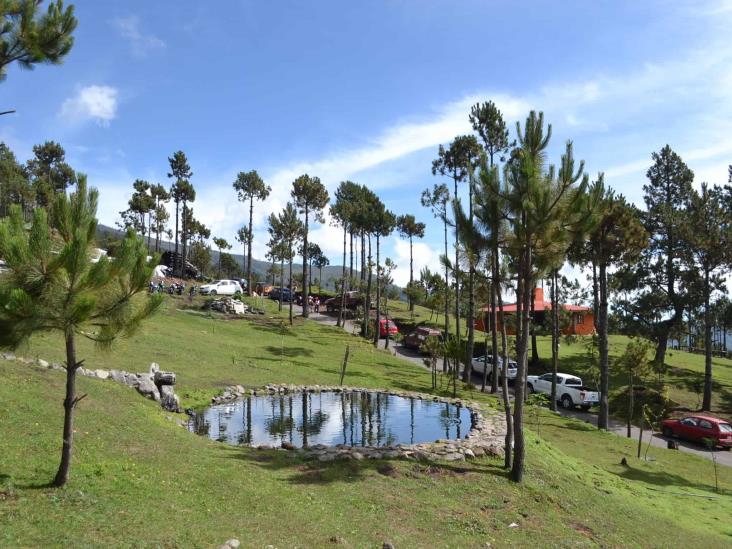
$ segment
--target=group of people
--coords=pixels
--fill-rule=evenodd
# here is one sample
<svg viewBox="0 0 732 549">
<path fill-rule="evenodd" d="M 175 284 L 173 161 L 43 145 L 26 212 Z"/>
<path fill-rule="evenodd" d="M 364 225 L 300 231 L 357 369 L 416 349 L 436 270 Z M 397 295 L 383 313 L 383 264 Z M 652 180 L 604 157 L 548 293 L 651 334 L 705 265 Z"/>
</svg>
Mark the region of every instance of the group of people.
<svg viewBox="0 0 732 549">
<path fill-rule="evenodd" d="M 320 313 L 320 298 L 316 296 L 308 296 L 308 304 L 311 311 L 315 313 Z M 303 306 L 303 298 L 301 294 L 296 295 L 296 304 Z"/>
<path fill-rule="evenodd" d="M 165 284 L 163 280 L 158 281 L 156 284 L 154 280 L 151 280 L 149 284 L 149 293 L 163 293 L 167 291 L 170 295 L 176 294 L 179 295 L 183 295 L 185 290 L 185 284 L 173 282 L 166 288 Z M 195 295 L 196 289 L 196 285 L 191 285 L 189 288 L 189 296 Z"/>
</svg>

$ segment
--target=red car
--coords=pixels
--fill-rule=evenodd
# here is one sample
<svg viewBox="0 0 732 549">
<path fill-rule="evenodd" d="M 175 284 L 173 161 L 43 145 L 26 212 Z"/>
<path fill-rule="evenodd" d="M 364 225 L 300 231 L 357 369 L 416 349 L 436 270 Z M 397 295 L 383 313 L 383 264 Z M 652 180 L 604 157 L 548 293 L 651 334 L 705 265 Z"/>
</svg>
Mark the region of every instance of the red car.
<svg viewBox="0 0 732 549">
<path fill-rule="evenodd" d="M 384 318 L 381 318 L 379 324 L 379 334 L 380 338 L 386 338 L 388 328 L 388 333 L 390 338 L 392 338 L 399 333 L 396 324 L 392 320 L 388 320 Z M 371 319 L 370 323 L 372 327 L 375 321 L 374 319 Z"/>
<path fill-rule="evenodd" d="M 716 441 L 716 445 L 728 451 L 732 446 L 732 425 L 726 421 L 721 419 L 709 416 L 692 416 L 679 419 L 667 419 L 662 422 L 662 432 L 665 437 L 676 437 L 703 444 L 705 443 L 704 439 L 711 439 Z"/>
</svg>

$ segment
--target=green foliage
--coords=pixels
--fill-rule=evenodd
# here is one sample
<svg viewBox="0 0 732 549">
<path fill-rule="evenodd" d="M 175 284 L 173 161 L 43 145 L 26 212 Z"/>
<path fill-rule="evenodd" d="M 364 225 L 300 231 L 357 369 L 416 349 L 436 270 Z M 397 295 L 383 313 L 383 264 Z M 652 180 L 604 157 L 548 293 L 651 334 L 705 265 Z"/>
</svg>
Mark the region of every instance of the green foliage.
<svg viewBox="0 0 732 549">
<path fill-rule="evenodd" d="M 494 157 L 498 156 L 500 161 L 505 161 L 505 155 L 513 144 L 509 142 L 509 133 L 501 112 L 492 101 L 481 103 L 476 103 L 471 109 L 469 119 L 473 128 L 480 137 L 490 162 L 490 167 L 494 166 Z"/>
<path fill-rule="evenodd" d="M 97 194 L 95 189 L 87 190 L 85 177 L 79 174 L 77 190 L 68 197 L 64 194 L 57 195 L 50 218 L 44 209 L 35 210 L 30 230 L 26 229 L 19 206 L 12 207 L 10 217 L 0 222 L 0 255 L 4 258 L 11 272 L 0 280 L 0 345 L 17 346 L 37 331 L 53 330 L 80 335 L 108 347 L 117 336 L 132 334 L 142 320 L 154 311 L 160 303 L 157 297 L 138 303 L 132 298 L 146 289 L 156 262 L 146 262 L 147 251 L 142 240 L 129 233 L 121 243 L 113 260 L 103 256 L 96 263 L 92 262 L 95 243 Z"/>
<path fill-rule="evenodd" d="M 62 0 L 50 3 L 45 14 L 37 13 L 43 0 L 0 0 L 0 81 L 6 78 L 8 65 L 16 61 L 23 69 L 32 69 L 36 64 L 43 63 L 60 64 L 71 49 L 74 42 L 73 33 L 78 23 L 74 15 L 74 5 L 65 8 Z"/>
</svg>

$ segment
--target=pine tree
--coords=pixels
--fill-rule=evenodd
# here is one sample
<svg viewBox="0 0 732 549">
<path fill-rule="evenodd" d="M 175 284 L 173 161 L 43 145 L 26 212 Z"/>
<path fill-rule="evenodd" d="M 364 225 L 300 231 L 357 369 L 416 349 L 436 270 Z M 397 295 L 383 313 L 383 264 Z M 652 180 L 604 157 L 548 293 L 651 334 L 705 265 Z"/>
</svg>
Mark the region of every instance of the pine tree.
<svg viewBox="0 0 732 549">
<path fill-rule="evenodd" d="M 269 225 L 268 230 L 270 234 L 271 249 L 275 250 L 278 255 L 289 263 L 289 286 L 290 290 L 289 311 L 289 321 L 292 326 L 293 322 L 293 283 L 292 266 L 295 255 L 296 245 L 300 242 L 304 240 L 304 224 L 298 219 L 297 210 L 292 203 L 288 202 L 283 211 L 278 215 L 271 214 L 269 218 Z"/>
<path fill-rule="evenodd" d="M 136 295 L 145 293 L 156 261 L 148 262 L 144 241 L 129 230 L 112 259 L 103 255 L 96 264 L 92 262 L 97 224 L 96 215 L 98 192 L 94 189 L 87 190 L 86 177 L 80 174 L 77 178 L 76 191 L 69 196 L 61 192 L 54 197 L 51 216 L 43 207 L 34 211 L 31 227 L 27 229 L 19 206 L 13 206 L 9 217 L 0 221 L 0 253 L 11 272 L 0 279 L 0 347 L 17 347 L 38 332 L 55 332 L 63 335 L 66 349 L 66 386 L 61 461 L 53 485 L 62 487 L 68 480 L 72 457 L 75 407 L 87 395 L 77 396 L 75 383 L 78 370 L 84 362 L 77 357 L 76 341 L 79 336 L 92 340 L 103 348 L 109 348 L 118 337 L 131 335 L 144 319 L 151 315 L 161 303 L 161 296 L 157 295 L 136 299 Z"/>
<path fill-rule="evenodd" d="M 732 262 L 732 188 L 702 183 L 700 191 L 693 190 L 686 217 L 685 238 L 688 242 L 686 260 L 689 265 L 689 280 L 686 284 L 694 294 L 700 297 L 695 300 L 703 304 L 705 368 L 702 411 L 711 411 L 713 382 L 712 359 L 712 294 L 717 290 L 723 289 L 728 269 Z"/>
<path fill-rule="evenodd" d="M 38 0 L 26 1 L 0 1 L 0 20 L 2 24 L 2 31 L 0 35 L 0 81 L 6 78 L 8 65 L 16 61 L 23 69 L 31 69 L 38 63 L 60 64 L 71 49 L 74 42 L 73 33 L 78 23 L 74 15 L 74 6 L 70 5 L 64 9 L 63 1 L 51 2 L 45 14 L 41 15 L 38 12 L 42 1 Z"/>
<path fill-rule="evenodd" d="M 307 283 L 308 277 L 308 238 L 310 218 L 311 213 L 314 220 L 324 224 L 323 210 L 329 202 L 329 194 L 318 177 L 312 177 L 306 174 L 298 177 L 293 183 L 291 194 L 298 211 L 304 215 L 303 236 L 303 245 L 304 249 L 302 279 L 303 277 L 303 297 L 302 316 L 306 318 L 309 316 L 309 287 Z"/>
<path fill-rule="evenodd" d="M 61 145 L 53 141 L 47 141 L 42 144 L 33 146 L 34 157 L 27 162 L 26 169 L 35 193 L 36 206 L 48 208 L 54 201 L 54 195 L 65 192 L 67 188 L 75 183 L 76 174 L 71 167 L 65 161 L 65 151 Z"/>
<path fill-rule="evenodd" d="M 159 252 L 160 235 L 164 233 L 170 216 L 165 206 L 171 197 L 163 185 L 159 184 L 152 184 L 150 188 L 150 193 L 154 201 L 154 205 L 152 213 L 154 231 L 156 235 L 155 251 Z"/>
<path fill-rule="evenodd" d="M 195 194 L 189 180 L 193 175 L 184 151 L 176 151 L 173 156 L 168 158 L 171 170 L 167 175 L 169 178 L 173 178 L 174 182 L 171 187 L 170 194 L 175 204 L 175 241 L 174 246 L 175 262 L 179 261 L 179 234 L 180 206 L 182 202 L 184 205 L 188 197 L 192 192 L 195 199 Z M 181 257 L 177 274 L 182 277 L 185 266 L 184 261 Z"/>
<path fill-rule="evenodd" d="M 454 181 L 454 193 L 453 200 L 458 198 L 458 184 L 466 180 L 474 167 L 480 155 L 481 149 L 474 135 L 463 135 L 455 138 L 448 148 L 440 145 L 438 151 L 438 158 L 432 162 L 432 175 L 448 176 Z M 455 303 L 456 339 L 459 345 L 461 341 L 461 327 L 460 322 L 461 312 L 460 303 L 461 299 L 460 280 L 460 247 L 459 236 L 456 230 L 455 239 L 455 261 L 453 269 L 455 286 Z M 468 318 L 469 340 L 472 336 L 474 327 L 474 318 Z M 469 181 L 469 195 L 470 211 L 472 211 L 472 181 Z M 466 360 L 464 366 L 469 375 L 471 357 L 466 354 Z M 469 299 L 474 300 L 472 284 L 473 277 L 470 275 Z"/>
<path fill-rule="evenodd" d="M 693 173 L 678 155 L 667 145 L 658 153 L 652 153 L 653 164 L 647 172 L 648 183 L 643 186 L 646 210 L 642 215 L 642 221 L 649 238 L 649 245 L 643 252 L 638 261 L 619 270 L 617 276 L 620 290 L 632 294 L 632 299 L 618 299 L 616 303 L 625 320 L 635 331 L 656 342 L 655 362 L 659 367 L 664 364 L 669 335 L 681 326 L 684 310 L 688 308 L 690 295 L 683 286 L 686 268 L 683 260 L 689 246 L 684 229 L 689 204 L 692 192 Z"/>
<path fill-rule="evenodd" d="M 233 184 L 234 189 L 237 191 L 238 199 L 243 202 L 249 201 L 249 218 L 247 234 L 245 240 L 239 240 L 244 244 L 246 241 L 247 251 L 247 268 L 246 272 L 247 288 L 251 294 L 252 282 L 252 272 L 251 268 L 252 260 L 253 226 L 253 206 L 255 200 L 264 201 L 269 195 L 271 191 L 271 187 L 265 184 L 256 171 L 256 169 L 249 172 L 239 172 L 236 180 Z"/>
<path fill-rule="evenodd" d="M 415 305 L 412 293 L 414 284 L 413 273 L 413 238 L 424 238 L 426 225 L 420 222 L 417 222 L 414 216 L 410 214 L 406 214 L 397 217 L 397 226 L 400 236 L 409 240 L 410 254 L 410 275 L 407 296 L 408 296 L 410 312 L 413 314 Z"/>
<path fill-rule="evenodd" d="M 218 258 L 217 277 L 221 279 L 222 259 L 222 251 L 224 250 L 231 249 L 232 247 L 227 240 L 221 237 L 214 237 L 213 241 L 218 250 Z"/>
</svg>

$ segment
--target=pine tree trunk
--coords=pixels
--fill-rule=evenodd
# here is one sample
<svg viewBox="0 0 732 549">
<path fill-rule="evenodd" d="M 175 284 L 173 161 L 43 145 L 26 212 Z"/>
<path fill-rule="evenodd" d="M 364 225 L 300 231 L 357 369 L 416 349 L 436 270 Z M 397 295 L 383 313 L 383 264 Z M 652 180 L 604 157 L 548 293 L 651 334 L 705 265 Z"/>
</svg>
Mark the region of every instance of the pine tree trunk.
<svg viewBox="0 0 732 549">
<path fill-rule="evenodd" d="M 302 315 L 305 319 L 309 317 L 309 293 L 308 270 L 308 242 L 309 220 L 309 213 L 307 203 L 304 209 L 305 217 L 305 221 L 303 237 L 303 275 L 302 280 L 303 284 L 302 301 Z"/>
<path fill-rule="evenodd" d="M 338 313 L 337 324 L 338 328 L 344 326 L 344 308 L 346 289 L 346 264 L 347 242 L 347 228 L 345 222 L 343 225 L 343 255 L 342 276 L 340 292 L 341 290 L 341 301 Z"/>
<path fill-rule="evenodd" d="M 504 443 L 504 467 L 509 470 L 512 466 L 513 434 L 513 417 L 511 412 L 511 408 L 506 371 L 508 363 L 508 354 L 507 339 L 502 294 L 499 286 L 496 292 L 496 299 L 500 311 L 501 329 L 502 359 L 504 366 L 504 374 L 502 377 L 502 395 L 504 406 L 504 410 L 506 421 L 506 433 Z M 494 348 L 494 356 L 497 356 L 497 342 Z"/>
<path fill-rule="evenodd" d="M 557 388 L 558 356 L 559 327 L 558 282 L 558 271 L 555 269 L 552 273 L 551 314 L 552 314 L 552 369 L 553 376 L 552 381 L 550 403 L 550 408 L 553 412 L 557 410 Z"/>
<path fill-rule="evenodd" d="M 627 438 L 631 438 L 632 418 L 633 414 L 634 402 L 634 383 L 632 370 L 629 370 L 628 400 L 627 419 Z"/>
<path fill-rule="evenodd" d="M 368 331 L 368 324 L 370 317 L 370 303 L 372 284 L 371 253 L 371 242 L 370 235 L 368 235 L 368 260 L 367 270 L 368 268 L 367 287 L 364 303 L 364 308 L 362 328 L 362 336 L 367 339 Z"/>
<path fill-rule="evenodd" d="M 187 222 L 186 218 L 187 206 L 187 202 L 183 200 L 183 209 L 182 232 L 182 251 L 181 264 L 179 274 L 179 278 L 184 278 L 185 269 L 187 252 L 187 242 L 188 238 L 187 233 Z"/>
<path fill-rule="evenodd" d="M 517 324 L 521 325 L 518 349 L 518 374 L 514 389 L 515 398 L 514 405 L 514 452 L 511 473 L 511 479 L 516 482 L 521 482 L 523 477 L 525 456 L 525 440 L 523 430 L 523 420 L 526 379 L 528 363 L 528 348 L 530 332 L 530 313 L 533 289 L 531 251 L 527 249 L 522 251 L 519 269 L 519 283 L 521 287 L 519 301 L 523 302 L 520 320 Z M 531 240 L 527 237 L 527 241 Z"/>
<path fill-rule="evenodd" d="M 472 363 L 472 359 L 474 351 L 474 339 L 475 335 L 474 320 L 475 311 L 474 278 L 475 272 L 471 262 L 468 277 L 468 291 L 469 295 L 467 316 L 468 324 L 468 337 L 464 362 L 463 379 L 464 383 L 469 383 L 471 379 Z M 486 369 L 484 364 L 484 370 Z"/>
<path fill-rule="evenodd" d="M 461 330 L 460 319 L 461 315 L 460 302 L 460 282 L 459 277 L 460 273 L 459 262 L 459 239 L 458 230 L 455 233 L 455 263 L 453 271 L 455 282 L 455 311 L 456 333 L 456 339 L 459 346 L 461 345 Z M 457 178 L 454 178 L 454 198 L 457 198 L 458 194 Z M 455 376 L 457 379 L 457 372 L 459 369 L 460 360 L 457 358 L 455 366 Z"/>
<path fill-rule="evenodd" d="M 536 365 L 539 360 L 537 345 L 536 332 L 536 324 L 535 320 L 536 316 L 535 306 L 535 302 L 534 295 L 536 289 L 532 288 L 531 293 L 530 307 L 531 317 L 530 325 L 531 337 L 531 343 L 532 357 L 531 361 L 532 365 Z"/>
<path fill-rule="evenodd" d="M 76 354 L 74 336 L 73 331 L 69 330 L 66 334 L 65 338 L 66 350 L 66 389 L 65 387 L 63 438 L 61 461 L 52 485 L 56 487 L 61 487 L 65 485 L 68 480 L 72 458 L 73 440 L 74 410 L 77 403 L 75 381 L 78 365 L 76 359 Z"/>
<path fill-rule="evenodd" d="M 599 324 L 598 320 L 599 312 L 599 297 L 598 290 L 597 269 L 597 265 L 594 259 L 592 261 L 592 280 L 593 302 L 593 318 L 595 330 L 599 332 Z"/>
<path fill-rule="evenodd" d="M 413 239 L 411 234 L 409 235 L 410 255 L 410 268 L 409 291 L 408 295 L 409 305 L 410 312 L 412 317 L 414 312 L 415 306 L 413 295 Z"/>
<path fill-rule="evenodd" d="M 175 225 L 175 243 L 174 252 L 175 250 L 174 258 L 173 267 L 176 267 L 175 262 L 179 261 L 178 260 L 178 254 L 179 250 L 178 246 L 178 242 L 179 234 L 178 236 L 179 224 L 179 201 L 176 200 L 175 203 L 176 207 L 175 208 L 175 218 L 176 216 Z M 173 268 L 172 272 L 175 272 L 175 268 Z"/>
<path fill-rule="evenodd" d="M 601 261 L 599 267 L 599 317 L 597 321 L 599 336 L 600 376 L 600 406 L 598 418 L 598 428 L 606 430 L 609 428 L 609 369 L 608 346 L 608 326 L 607 275 L 605 262 Z"/>
<path fill-rule="evenodd" d="M 247 257 L 247 268 L 246 275 L 248 287 L 248 292 L 250 296 L 252 293 L 252 248 L 253 226 L 253 194 L 250 198 L 250 210 L 248 230 Z"/>
<path fill-rule="evenodd" d="M 350 260 L 348 264 L 348 281 L 353 280 L 353 231 L 347 231 L 350 233 L 351 237 L 350 239 L 351 243 L 351 247 Z M 350 283 L 349 281 L 349 285 L 350 287 Z"/>
<path fill-rule="evenodd" d="M 284 289 L 284 259 L 281 259 L 280 277 L 280 281 L 279 304 L 278 311 L 280 312 L 282 311 L 283 299 L 282 301 L 283 296 L 282 293 L 283 295 L 282 289 Z M 292 299 L 292 296 L 289 297 Z"/>
<path fill-rule="evenodd" d="M 449 270 L 446 264 L 445 266 L 445 277 L 444 314 L 445 318 L 444 323 L 444 337 L 446 342 L 449 332 Z M 448 257 L 447 221 L 445 216 L 443 221 L 444 233 L 444 237 L 445 257 Z M 448 368 L 448 358 L 443 353 L 443 372 L 447 372 Z"/>
<path fill-rule="evenodd" d="M 496 309 L 498 297 L 500 296 L 499 277 L 498 252 L 497 244 L 491 250 L 491 269 L 492 273 L 490 303 L 491 311 L 490 315 L 491 329 L 492 361 L 491 393 L 497 393 L 498 387 L 499 372 L 498 363 L 498 333 L 497 320 L 498 318 Z M 504 373 L 503 377 L 506 378 L 507 368 L 507 364 L 504 360 L 503 365 Z M 505 337 L 505 325 L 502 325 L 502 329 Z M 487 374 L 484 371 L 484 385 Z M 506 344 L 504 340 L 503 344 L 504 348 Z"/>
<path fill-rule="evenodd" d="M 704 320 L 705 342 L 705 360 L 704 391 L 703 396 L 702 411 L 711 411 L 712 399 L 713 380 L 712 373 L 712 326 L 710 306 L 710 295 L 711 291 L 710 284 L 710 274 L 708 269 L 705 269 L 704 276 Z"/>
<path fill-rule="evenodd" d="M 380 279 L 379 267 L 380 261 L 380 236 L 377 232 L 376 237 L 376 309 L 375 322 L 374 347 L 378 347 L 378 343 L 380 335 L 380 300 L 381 296 Z"/>
<path fill-rule="evenodd" d="M 361 234 L 361 266 L 360 277 L 361 281 L 366 281 L 366 258 L 365 233 L 362 229 Z"/>
<path fill-rule="evenodd" d="M 289 322 L 291 326 L 293 323 L 293 304 L 294 298 L 293 294 L 292 273 L 292 267 L 293 261 L 291 256 L 289 262 L 289 287 L 290 291 L 289 302 Z M 280 295 L 283 293 L 280 291 Z"/>
</svg>

